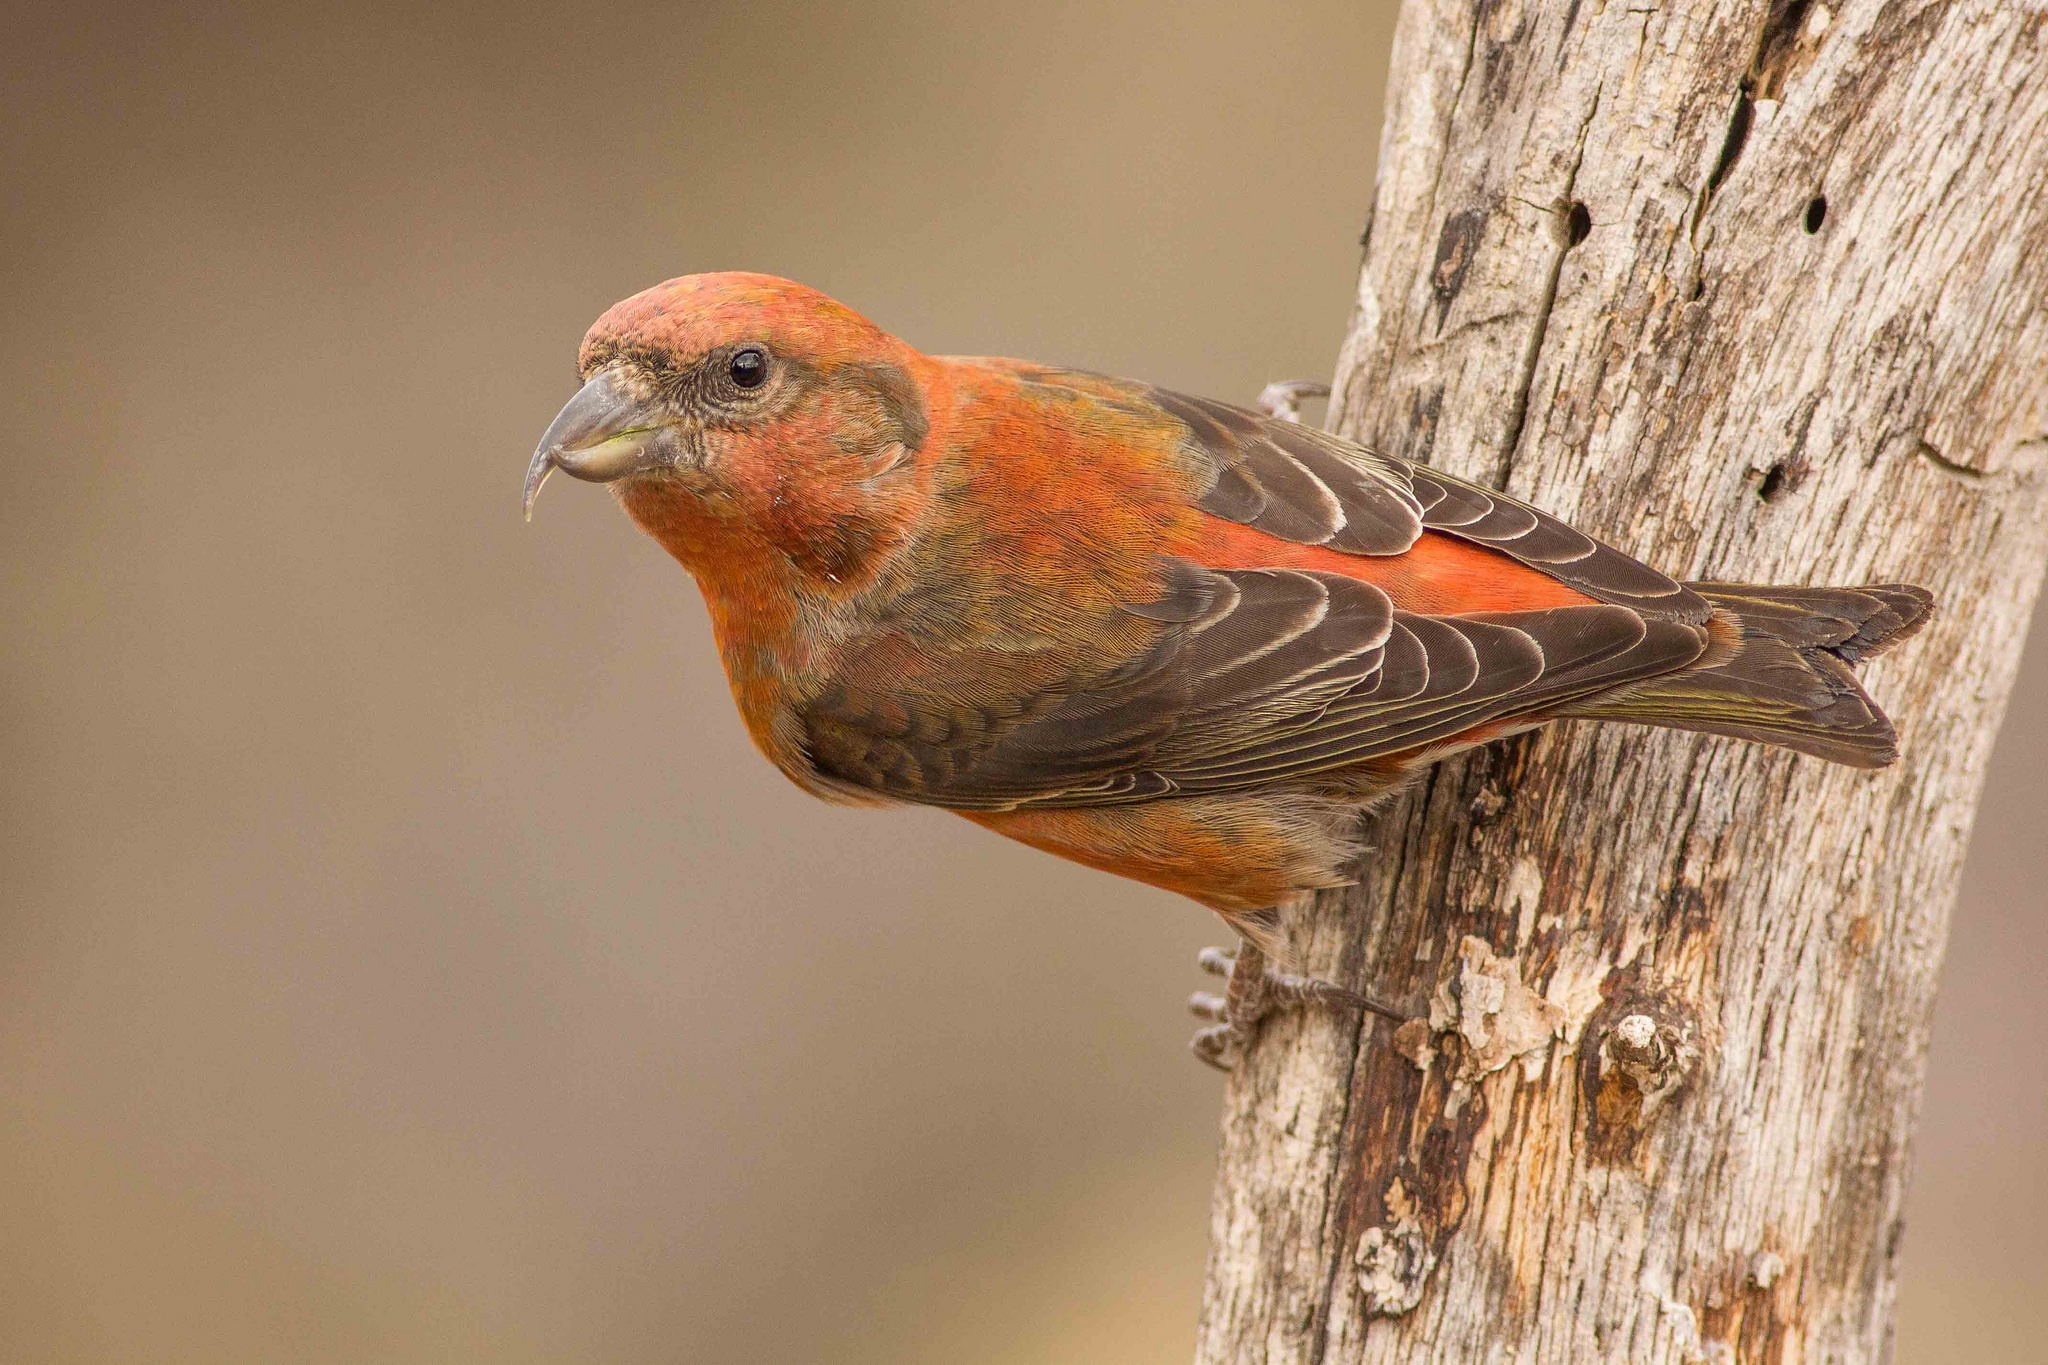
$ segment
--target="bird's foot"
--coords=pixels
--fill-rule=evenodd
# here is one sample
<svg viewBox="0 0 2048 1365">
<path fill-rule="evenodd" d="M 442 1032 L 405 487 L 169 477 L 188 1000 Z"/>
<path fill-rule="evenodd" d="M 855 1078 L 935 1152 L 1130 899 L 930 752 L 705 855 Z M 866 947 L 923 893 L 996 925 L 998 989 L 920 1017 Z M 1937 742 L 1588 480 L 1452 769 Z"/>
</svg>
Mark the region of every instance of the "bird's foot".
<svg viewBox="0 0 2048 1365">
<path fill-rule="evenodd" d="M 1201 969 L 1225 979 L 1223 994 L 1197 992 L 1188 1000 L 1191 1013 L 1215 1023 L 1195 1033 L 1189 1047 L 1200 1060 L 1220 1070 L 1231 1070 L 1247 1052 L 1260 1022 L 1276 1010 L 1314 1007 L 1358 1009 L 1400 1022 L 1407 1018 L 1404 1014 L 1336 984 L 1270 969 L 1263 952 L 1248 941 L 1242 942 L 1234 956 L 1219 948 L 1203 949 L 1197 960 Z"/>
<path fill-rule="evenodd" d="M 1330 385 L 1317 381 L 1299 379 L 1275 381 L 1268 384 L 1258 396 L 1257 405 L 1268 416 L 1295 423 L 1300 421 L 1300 401 L 1305 398 L 1328 398 L 1331 392 Z"/>
</svg>

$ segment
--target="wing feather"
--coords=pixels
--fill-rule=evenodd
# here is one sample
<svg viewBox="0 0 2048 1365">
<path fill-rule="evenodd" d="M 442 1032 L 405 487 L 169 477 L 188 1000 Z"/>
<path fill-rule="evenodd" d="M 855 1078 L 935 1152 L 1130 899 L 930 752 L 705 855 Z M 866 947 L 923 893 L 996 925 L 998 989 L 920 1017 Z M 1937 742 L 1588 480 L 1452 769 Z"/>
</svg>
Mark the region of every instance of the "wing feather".
<svg viewBox="0 0 2048 1365">
<path fill-rule="evenodd" d="M 1313 782 L 1346 768 L 1437 744 L 1491 721 L 1539 715 L 1586 695 L 1671 671 L 1699 657 L 1707 644 L 1705 628 L 1607 604 L 1461 616 L 1430 616 L 1398 611 L 1378 587 L 1342 575 L 1286 570 L 1212 570 L 1175 560 L 1160 600 L 1138 609 L 1151 620 L 1165 614 L 1155 646 L 1134 665 L 1092 680 L 1053 679 L 1023 702 L 990 708 L 957 700 L 981 693 L 976 676 L 1014 666 L 1011 656 L 956 656 L 942 661 L 947 692 L 871 682 L 889 671 L 857 661 L 804 712 L 809 750 L 821 773 L 896 799 L 966 809 L 1123 804 L 1172 794 L 1242 791 L 1275 782 Z"/>
<path fill-rule="evenodd" d="M 1319 430 L 1208 400 L 1152 389 L 1150 399 L 1186 428 L 1183 450 L 1209 471 L 1210 485 L 1198 504 L 1210 514 L 1287 540 L 1370 556 L 1396 555 L 1411 548 L 1425 531 L 1437 531 L 1499 551 L 1596 599 L 1692 623 L 1704 622 L 1712 612 L 1708 602 L 1682 584 L 1532 506 L 1433 469 L 1387 456 Z"/>
</svg>

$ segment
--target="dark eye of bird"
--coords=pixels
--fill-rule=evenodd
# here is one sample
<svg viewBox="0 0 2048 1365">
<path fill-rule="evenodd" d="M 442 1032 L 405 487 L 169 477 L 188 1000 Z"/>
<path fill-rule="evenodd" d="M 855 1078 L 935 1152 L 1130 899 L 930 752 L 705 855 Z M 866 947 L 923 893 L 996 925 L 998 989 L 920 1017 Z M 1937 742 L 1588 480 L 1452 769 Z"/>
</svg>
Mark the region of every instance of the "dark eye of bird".
<svg viewBox="0 0 2048 1365">
<path fill-rule="evenodd" d="M 767 358 L 760 349 L 746 348 L 735 353 L 729 363 L 729 374 L 733 382 L 742 389 L 754 389 L 765 380 L 768 371 Z"/>
</svg>

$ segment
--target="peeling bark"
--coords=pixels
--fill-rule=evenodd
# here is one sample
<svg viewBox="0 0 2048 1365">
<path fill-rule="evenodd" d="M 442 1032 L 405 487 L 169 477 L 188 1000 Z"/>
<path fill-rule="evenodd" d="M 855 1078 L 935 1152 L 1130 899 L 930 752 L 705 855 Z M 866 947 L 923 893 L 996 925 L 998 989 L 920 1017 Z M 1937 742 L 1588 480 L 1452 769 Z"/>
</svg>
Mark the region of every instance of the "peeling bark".
<svg viewBox="0 0 2048 1365">
<path fill-rule="evenodd" d="M 2038 6 L 1765 0 L 1663 8 L 1574 0 L 1412 0 L 1403 9 L 1356 310 L 1337 368 L 1331 425 L 1378 448 L 1500 485 L 1681 577 L 1802 584 L 1906 580 L 1934 589 L 1943 611 L 1925 633 L 1865 672 L 1902 732 L 1902 762 L 1874 775 L 1722 739 L 1605 725 L 1561 726 L 1442 765 L 1374 821 L 1359 885 L 1325 897 L 1287 927 L 1303 969 L 1414 1010 L 1410 1024 L 1313 1015 L 1272 1019 L 1228 1086 L 1199 1362 L 1871 1361 L 1886 1355 L 1905 1180 L 1940 957 L 1969 825 L 2048 549 L 2048 13 Z"/>
</svg>

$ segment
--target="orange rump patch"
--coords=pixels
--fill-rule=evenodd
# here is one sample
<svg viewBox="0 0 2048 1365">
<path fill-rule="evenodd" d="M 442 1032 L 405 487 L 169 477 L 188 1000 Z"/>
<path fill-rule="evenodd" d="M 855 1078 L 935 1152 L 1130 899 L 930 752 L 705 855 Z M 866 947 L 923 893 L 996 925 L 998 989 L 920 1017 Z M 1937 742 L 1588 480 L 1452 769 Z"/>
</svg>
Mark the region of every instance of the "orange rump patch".
<svg viewBox="0 0 2048 1365">
<path fill-rule="evenodd" d="M 1411 549 L 1395 556 L 1360 555 L 1283 540 L 1246 526 L 1204 516 L 1201 539 L 1188 553 L 1200 564 L 1213 569 L 1294 569 L 1337 574 L 1372 584 L 1387 593 L 1397 609 L 1419 614 L 1448 615 L 1594 605 L 1597 600 L 1500 552 L 1427 529 Z"/>
</svg>

